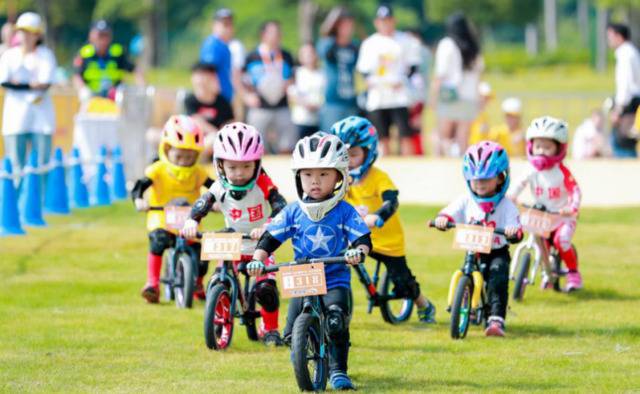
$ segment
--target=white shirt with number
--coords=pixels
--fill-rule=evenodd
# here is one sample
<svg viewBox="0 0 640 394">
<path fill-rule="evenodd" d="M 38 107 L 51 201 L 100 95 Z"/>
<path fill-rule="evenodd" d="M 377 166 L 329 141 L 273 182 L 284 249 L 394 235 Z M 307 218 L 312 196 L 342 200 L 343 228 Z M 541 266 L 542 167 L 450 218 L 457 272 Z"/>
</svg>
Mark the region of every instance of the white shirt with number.
<svg viewBox="0 0 640 394">
<path fill-rule="evenodd" d="M 475 224 L 478 222 L 495 228 L 520 227 L 519 212 L 513 202 L 504 197 L 498 204 L 492 213 L 487 216 L 485 213 L 469 194 L 462 195 L 440 211 L 440 214 L 448 217 L 456 223 L 469 224 Z M 495 233 L 492 245 L 492 249 L 498 249 L 507 245 L 506 237 Z"/>
<path fill-rule="evenodd" d="M 471 101 L 477 101 L 479 97 L 478 87 L 480 78 L 484 65 L 482 57 L 479 55 L 471 69 L 465 70 L 463 66 L 463 60 L 461 52 L 458 46 L 452 38 L 448 37 L 444 37 L 438 44 L 435 56 L 435 77 L 441 79 L 442 86 L 456 89 L 460 99 Z"/>
<path fill-rule="evenodd" d="M 615 52 L 616 63 L 615 70 L 616 91 L 615 100 L 615 105 L 625 106 L 629 104 L 633 97 L 640 97 L 640 52 L 630 41 L 626 41 L 618 47 Z"/>
<path fill-rule="evenodd" d="M 270 180 L 266 181 L 267 175 L 261 174 L 252 189 L 248 190 L 244 198 L 237 200 L 233 198 L 229 192 L 223 187 L 221 182 L 214 182 L 210 189 L 224 216 L 226 226 L 232 228 L 237 232 L 245 234 L 249 234 L 254 228 L 258 228 L 266 223 L 271 213 L 271 209 L 268 199 Z M 251 255 L 255 249 L 256 241 L 250 240 L 243 240 L 241 253 L 244 255 Z"/>
<path fill-rule="evenodd" d="M 2 129 L 3 135 L 14 135 L 29 132 L 33 132 L 51 135 L 55 128 L 55 120 L 53 104 L 48 91 L 38 90 L 23 90 L 5 89 L 4 106 Z M 50 84 L 54 82 L 54 74 L 57 66 L 53 52 L 48 48 L 41 45 L 37 47 L 34 52 L 24 53 L 21 47 L 14 47 L 3 53 L 0 59 L 0 83 L 9 82 L 20 84 L 29 84 L 33 83 Z"/>
<path fill-rule="evenodd" d="M 366 109 L 370 111 L 383 109 L 407 107 L 411 102 L 411 98 L 408 86 L 408 75 L 412 66 L 420 66 L 421 62 L 420 51 L 420 44 L 418 40 L 403 32 L 396 31 L 393 36 L 387 36 L 376 33 L 367 38 L 361 45 L 356 67 L 357 71 L 367 75 L 368 91 Z"/>
</svg>

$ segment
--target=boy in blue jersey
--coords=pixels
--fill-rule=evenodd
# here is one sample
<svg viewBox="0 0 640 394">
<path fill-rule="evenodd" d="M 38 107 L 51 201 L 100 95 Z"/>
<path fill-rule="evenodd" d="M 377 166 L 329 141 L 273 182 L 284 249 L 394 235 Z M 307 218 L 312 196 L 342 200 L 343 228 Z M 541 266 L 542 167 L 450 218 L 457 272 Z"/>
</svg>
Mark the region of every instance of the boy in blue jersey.
<svg viewBox="0 0 640 394">
<path fill-rule="evenodd" d="M 265 266 L 263 261 L 285 241 L 291 239 L 296 259 L 332 257 L 344 255 L 349 264 L 354 265 L 362 262 L 371 249 L 370 231 L 355 209 L 343 200 L 348 186 L 348 148 L 335 136 L 322 132 L 318 132 L 297 142 L 294 150 L 292 168 L 295 174 L 298 201 L 290 204 L 279 213 L 267 227 L 259 242 L 252 261 L 247 267 L 250 275 L 260 275 Z M 331 386 L 335 389 L 355 389 L 347 373 L 347 366 L 349 346 L 349 324 L 352 305 L 350 284 L 351 274 L 349 268 L 341 264 L 325 265 L 327 294 L 322 296 L 326 311 L 327 328 L 330 340 L 329 362 Z M 284 337 L 289 342 L 294 321 L 302 310 L 302 298 L 295 298 L 290 301 Z"/>
</svg>

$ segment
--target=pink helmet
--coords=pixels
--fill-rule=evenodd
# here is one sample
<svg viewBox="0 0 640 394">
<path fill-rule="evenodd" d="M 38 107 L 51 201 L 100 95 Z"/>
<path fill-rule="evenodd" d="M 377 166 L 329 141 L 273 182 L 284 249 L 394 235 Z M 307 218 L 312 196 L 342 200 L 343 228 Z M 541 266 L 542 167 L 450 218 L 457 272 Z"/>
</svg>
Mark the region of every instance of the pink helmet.
<svg viewBox="0 0 640 394">
<path fill-rule="evenodd" d="M 214 141 L 214 158 L 218 159 L 240 161 L 251 161 L 260 160 L 264 153 L 264 146 L 261 134 L 255 127 L 241 122 L 235 122 L 226 125 L 220 130 Z"/>
<path fill-rule="evenodd" d="M 216 172 L 225 189 L 241 193 L 245 192 L 253 187 L 261 170 L 261 159 L 264 153 L 264 146 L 261 134 L 255 127 L 241 122 L 235 122 L 226 125 L 219 131 L 214 141 L 214 159 Z M 242 161 L 252 161 L 256 162 L 255 170 L 251 181 L 244 185 L 234 185 L 226 177 L 222 163 L 223 160 Z"/>
<path fill-rule="evenodd" d="M 568 132 L 568 128 L 566 122 L 549 116 L 543 116 L 533 120 L 526 133 L 527 147 L 527 157 L 530 163 L 539 171 L 550 169 L 565 158 L 567 152 Z M 532 150 L 533 146 L 533 138 L 547 138 L 556 141 L 558 145 L 558 151 L 555 156 L 534 155 Z"/>
</svg>

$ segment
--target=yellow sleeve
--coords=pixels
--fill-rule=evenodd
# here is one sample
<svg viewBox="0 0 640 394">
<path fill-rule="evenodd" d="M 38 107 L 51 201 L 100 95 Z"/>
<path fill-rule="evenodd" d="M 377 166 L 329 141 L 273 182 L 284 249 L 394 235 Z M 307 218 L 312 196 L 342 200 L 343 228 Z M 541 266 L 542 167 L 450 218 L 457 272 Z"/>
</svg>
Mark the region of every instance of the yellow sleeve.
<svg viewBox="0 0 640 394">
<path fill-rule="evenodd" d="M 371 179 L 376 183 L 376 188 L 380 196 L 384 191 L 391 190 L 397 190 L 397 188 L 388 175 L 384 172 L 378 169 L 375 179 Z"/>
<path fill-rule="evenodd" d="M 159 171 L 160 171 L 160 166 L 157 164 L 161 162 L 159 161 L 156 162 L 146 167 L 145 171 L 144 172 L 145 177 L 146 177 L 152 180 L 157 179 Z"/>
<path fill-rule="evenodd" d="M 640 132 L 640 106 L 639 106 L 636 112 L 634 127 L 636 131 Z"/>
<path fill-rule="evenodd" d="M 204 166 L 198 165 L 197 169 L 198 179 L 198 184 L 200 187 L 204 185 L 205 182 L 209 176 L 208 172 Z"/>
</svg>

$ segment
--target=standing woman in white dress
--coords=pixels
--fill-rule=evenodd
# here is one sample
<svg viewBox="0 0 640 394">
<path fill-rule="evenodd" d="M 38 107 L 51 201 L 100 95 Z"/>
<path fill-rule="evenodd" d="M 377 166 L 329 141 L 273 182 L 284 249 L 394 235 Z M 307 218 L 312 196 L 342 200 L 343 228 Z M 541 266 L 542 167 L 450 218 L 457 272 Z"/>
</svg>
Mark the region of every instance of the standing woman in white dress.
<svg viewBox="0 0 640 394">
<path fill-rule="evenodd" d="M 435 59 L 435 69 L 431 89 L 431 98 L 430 103 L 434 103 L 438 122 L 438 132 L 433 137 L 434 155 L 439 156 L 460 156 L 467 148 L 471 124 L 478 114 L 480 108 L 479 91 L 479 82 L 484 65 L 477 36 L 470 23 L 462 13 L 453 13 L 447 20 L 446 25 L 447 35 L 438 43 Z"/>
<path fill-rule="evenodd" d="M 5 155 L 10 158 L 15 169 L 22 169 L 26 162 L 28 148 L 37 151 L 39 167 L 48 163 L 51 151 L 52 137 L 55 127 L 55 121 L 53 104 L 48 90 L 53 82 L 56 62 L 53 52 L 43 45 L 44 24 L 40 16 L 32 12 L 25 12 L 17 19 L 16 28 L 20 45 L 6 50 L 0 59 L 0 84 L 5 90 L 2 130 Z"/>
</svg>

